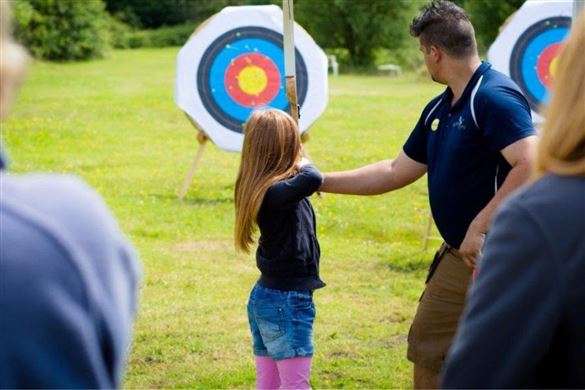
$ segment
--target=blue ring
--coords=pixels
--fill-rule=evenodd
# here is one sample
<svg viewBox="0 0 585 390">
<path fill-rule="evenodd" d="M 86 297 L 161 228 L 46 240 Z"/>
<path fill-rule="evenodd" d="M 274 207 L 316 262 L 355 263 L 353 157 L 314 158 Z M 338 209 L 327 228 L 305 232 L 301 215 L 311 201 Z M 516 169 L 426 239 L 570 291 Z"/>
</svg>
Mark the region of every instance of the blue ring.
<svg viewBox="0 0 585 390">
<path fill-rule="evenodd" d="M 538 60 L 546 48 L 553 44 L 558 43 L 563 41 L 569 30 L 566 28 L 558 28 L 544 31 L 533 39 L 526 48 L 521 63 L 521 71 L 525 81 L 528 90 L 540 103 L 544 102 L 547 97 L 547 90 L 538 77 L 537 64 L 538 66 Z"/>
<path fill-rule="evenodd" d="M 220 64 L 226 65 L 225 54 L 229 53 L 229 49 L 233 43 L 248 40 L 248 44 L 255 40 L 267 42 L 262 46 L 275 53 L 282 53 L 283 39 L 282 34 L 266 28 L 257 26 L 244 26 L 226 32 L 210 43 L 201 57 L 198 67 L 195 87 L 204 106 L 213 119 L 229 130 L 240 134 L 244 131 L 242 124 L 246 121 L 252 110 L 237 103 L 228 95 L 227 97 L 221 92 L 225 90 L 224 76 L 227 68 L 214 67 Z M 298 103 L 302 106 L 306 97 L 309 83 L 307 70 L 304 60 L 299 51 L 295 48 L 296 75 Z M 280 108 L 290 113 L 290 104 L 282 101 L 283 92 L 277 95 L 269 105 Z M 281 74 L 282 91 L 284 91 L 285 78 L 284 74 L 283 55 L 270 58 L 276 64 Z M 218 81 L 212 81 L 212 69 L 215 77 L 221 74 Z M 274 50 L 269 44 L 273 45 L 279 50 Z M 215 61 L 221 55 L 220 62 Z M 221 97 L 216 102 L 216 96 Z M 240 46 L 235 50 L 242 50 Z M 257 53 L 266 54 L 259 51 Z"/>
<path fill-rule="evenodd" d="M 509 72 L 510 76 L 518 85 L 525 96 L 532 110 L 538 112 L 542 103 L 545 103 L 548 99 L 548 94 L 546 88 L 540 81 L 538 77 L 537 68 L 538 58 L 547 47 L 555 43 L 562 42 L 570 28 L 571 22 L 571 18 L 567 16 L 557 16 L 541 20 L 532 25 L 522 33 L 513 47 L 510 58 L 510 67 Z"/>
<path fill-rule="evenodd" d="M 224 112 L 228 112 L 233 117 L 242 122 L 246 121 L 251 114 L 253 109 L 249 107 L 242 106 L 231 97 L 226 89 L 225 80 L 225 74 L 232 60 L 246 53 L 257 53 L 265 55 L 273 61 L 277 67 L 281 76 L 281 85 L 278 93 L 272 101 L 266 103 L 267 106 L 284 110 L 288 104 L 284 90 L 284 54 L 281 48 L 267 41 L 254 38 L 248 38 L 235 41 L 226 48 L 221 50 L 212 64 L 210 70 L 209 87 L 212 92 L 214 100 Z"/>
</svg>

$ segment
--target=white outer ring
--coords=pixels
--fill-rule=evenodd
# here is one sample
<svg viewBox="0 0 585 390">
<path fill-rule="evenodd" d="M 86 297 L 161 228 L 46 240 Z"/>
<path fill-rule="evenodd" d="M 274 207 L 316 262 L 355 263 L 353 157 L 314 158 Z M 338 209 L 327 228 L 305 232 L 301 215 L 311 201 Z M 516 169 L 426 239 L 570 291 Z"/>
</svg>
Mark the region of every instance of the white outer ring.
<svg viewBox="0 0 585 390">
<path fill-rule="evenodd" d="M 196 91 L 199 60 L 203 55 L 209 44 L 227 31 L 247 26 L 256 26 L 268 28 L 282 34 L 282 28 L 283 16 L 282 11 L 276 4 L 266 6 L 249 6 L 227 7 L 210 19 L 208 24 L 195 34 L 181 49 L 177 58 L 177 71 L 175 89 L 175 102 L 195 123 L 202 130 L 211 138 L 214 143 L 223 149 L 230 151 L 241 151 L 244 136 L 227 129 L 213 118 L 205 109 L 200 97 Z M 295 24 L 294 36 L 296 49 L 300 52 L 306 65 L 308 81 L 307 93 L 301 109 L 301 116 L 299 120 L 299 127 L 301 132 L 306 131 L 318 118 L 325 110 L 328 99 L 327 66 L 327 59 L 325 54 L 303 28 Z"/>
</svg>

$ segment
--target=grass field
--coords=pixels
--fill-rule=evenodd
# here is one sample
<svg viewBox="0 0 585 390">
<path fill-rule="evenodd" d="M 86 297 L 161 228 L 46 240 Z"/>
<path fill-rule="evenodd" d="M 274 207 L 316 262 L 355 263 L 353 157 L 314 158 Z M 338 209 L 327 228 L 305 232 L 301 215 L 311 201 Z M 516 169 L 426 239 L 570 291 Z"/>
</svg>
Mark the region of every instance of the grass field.
<svg viewBox="0 0 585 390">
<path fill-rule="evenodd" d="M 209 145 L 184 202 L 176 197 L 196 148 L 196 132 L 173 102 L 176 49 L 117 51 L 108 60 L 70 64 L 35 63 L 9 121 L 2 125 L 2 138 L 11 158 L 12 172 L 49 171 L 80 175 L 101 193 L 140 253 L 145 272 L 134 339 L 124 386 L 130 388 L 251 388 L 254 384 L 254 366 L 245 308 L 248 293 L 258 275 L 253 256 L 235 254 L 232 241 L 234 183 L 240 156 Z M 411 388 L 411 364 L 405 359 L 406 337 L 432 253 L 421 248 L 428 212 L 425 179 L 405 189 L 379 197 L 328 196 L 312 199 L 318 218 L 318 233 L 322 249 L 321 273 L 328 286 L 315 294 L 317 313 L 312 383 L 315 388 Z M 327 111 L 311 130 L 310 153 L 322 171 L 341 170 L 396 156 L 425 103 L 442 89 L 437 85 L 407 75 L 397 79 L 381 77 L 345 76 L 330 79 L 330 99 Z"/>
</svg>

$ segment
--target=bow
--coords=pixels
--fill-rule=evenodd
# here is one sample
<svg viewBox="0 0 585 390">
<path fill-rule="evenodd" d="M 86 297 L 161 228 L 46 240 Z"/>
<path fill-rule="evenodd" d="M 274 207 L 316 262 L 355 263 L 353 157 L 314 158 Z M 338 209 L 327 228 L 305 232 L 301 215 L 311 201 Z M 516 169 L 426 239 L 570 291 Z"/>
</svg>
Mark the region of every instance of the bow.
<svg viewBox="0 0 585 390">
<path fill-rule="evenodd" d="M 296 80 L 295 50 L 294 41 L 294 15 L 293 11 L 294 5 L 294 0 L 283 0 L 283 43 L 285 62 L 285 85 L 287 100 L 289 101 L 291 112 L 291 116 L 298 125 L 299 113 L 299 108 L 297 99 Z"/>
</svg>

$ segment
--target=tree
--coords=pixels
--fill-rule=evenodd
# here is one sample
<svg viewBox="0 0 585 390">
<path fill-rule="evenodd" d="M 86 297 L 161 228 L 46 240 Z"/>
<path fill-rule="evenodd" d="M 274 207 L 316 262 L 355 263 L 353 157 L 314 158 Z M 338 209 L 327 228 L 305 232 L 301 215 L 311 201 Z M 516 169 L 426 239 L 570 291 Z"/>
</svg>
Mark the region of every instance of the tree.
<svg viewBox="0 0 585 390">
<path fill-rule="evenodd" d="M 299 0 L 296 4 L 296 18 L 309 32 L 321 46 L 329 48 L 346 48 L 350 55 L 352 64 L 359 68 L 365 68 L 373 65 L 375 49 L 382 47 L 392 49 L 401 47 L 408 34 L 408 18 L 413 12 L 413 3 L 407 0 L 364 0 L 360 1 L 350 0 Z"/>
<path fill-rule="evenodd" d="M 107 15 L 102 0 L 96 0 L 84 2 L 76 0 L 19 0 L 13 2 L 15 33 L 16 37 L 30 50 L 35 57 L 51 60 L 83 60 L 91 58 L 101 57 L 109 47 Z"/>
<path fill-rule="evenodd" d="M 499 29 L 508 17 L 514 13 L 524 2 L 524 0 L 464 0 L 461 5 L 468 13 L 476 31 L 479 49 L 483 52 L 488 48 L 498 35 Z"/>
<path fill-rule="evenodd" d="M 107 10 L 118 19 L 136 28 L 142 28 L 151 29 L 166 26 L 181 24 L 188 22 L 198 23 L 218 12 L 223 8 L 230 5 L 257 5 L 273 3 L 276 4 L 282 4 L 282 0 L 105 0 Z"/>
</svg>

